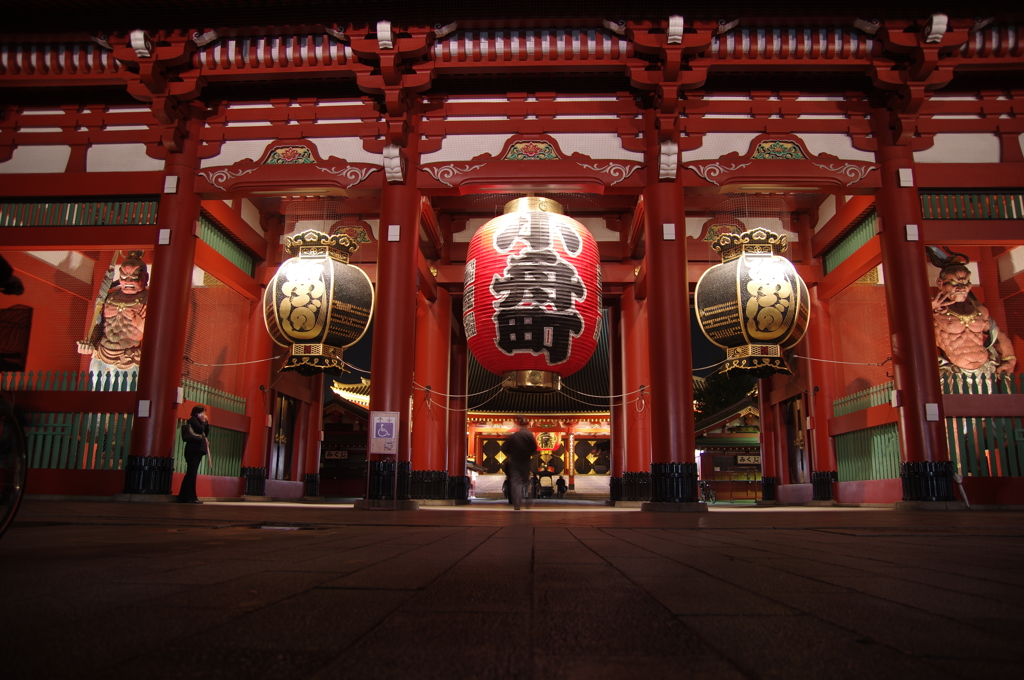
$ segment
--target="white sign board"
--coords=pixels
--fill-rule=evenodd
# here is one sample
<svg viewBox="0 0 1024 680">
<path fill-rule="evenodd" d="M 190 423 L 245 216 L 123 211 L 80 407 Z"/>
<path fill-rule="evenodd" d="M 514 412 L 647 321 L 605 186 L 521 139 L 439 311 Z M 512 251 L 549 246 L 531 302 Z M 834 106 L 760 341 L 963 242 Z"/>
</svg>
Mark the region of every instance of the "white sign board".
<svg viewBox="0 0 1024 680">
<path fill-rule="evenodd" d="M 370 445 L 369 454 L 398 454 L 399 412 L 370 411 Z"/>
</svg>

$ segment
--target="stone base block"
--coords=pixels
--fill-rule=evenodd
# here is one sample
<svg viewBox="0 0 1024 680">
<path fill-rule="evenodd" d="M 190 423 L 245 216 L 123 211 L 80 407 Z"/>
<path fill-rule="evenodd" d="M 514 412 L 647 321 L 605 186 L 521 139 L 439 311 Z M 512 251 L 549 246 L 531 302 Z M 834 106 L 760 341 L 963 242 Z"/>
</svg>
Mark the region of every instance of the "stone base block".
<svg viewBox="0 0 1024 680">
<path fill-rule="evenodd" d="M 804 506 L 811 507 L 834 507 L 836 504 L 834 500 L 811 500 L 803 503 Z"/>
<path fill-rule="evenodd" d="M 893 504 L 893 510 L 916 511 L 920 510 L 927 511 L 966 510 L 968 509 L 965 503 L 961 501 L 898 501 Z"/>
<path fill-rule="evenodd" d="M 390 510 L 393 504 L 394 510 L 418 510 L 420 506 L 420 502 L 413 500 L 401 500 L 396 502 L 388 500 L 375 500 L 369 501 L 370 505 L 368 507 L 366 499 L 357 499 L 353 504 L 354 509 L 373 510 L 381 509 Z"/>
<path fill-rule="evenodd" d="M 666 503 L 644 502 L 640 507 L 642 512 L 667 512 L 680 513 L 707 512 L 708 508 L 706 503 L 697 502 L 679 503 Z"/>
<path fill-rule="evenodd" d="M 271 497 L 267 496 L 247 495 L 243 495 L 242 499 L 243 501 L 258 502 L 269 502 L 273 500 Z"/>
<path fill-rule="evenodd" d="M 755 500 L 755 507 L 777 507 L 782 506 L 780 502 L 776 500 Z"/>
<path fill-rule="evenodd" d="M 177 502 L 177 495 L 169 494 L 141 494 L 119 493 L 112 496 L 113 502 L 155 503 L 172 503 Z"/>
<path fill-rule="evenodd" d="M 606 505 L 619 508 L 639 508 L 647 502 L 643 501 L 614 501 L 608 500 L 604 502 Z"/>
<path fill-rule="evenodd" d="M 454 506 L 459 503 L 454 499 L 419 499 L 416 501 L 421 506 Z"/>
</svg>

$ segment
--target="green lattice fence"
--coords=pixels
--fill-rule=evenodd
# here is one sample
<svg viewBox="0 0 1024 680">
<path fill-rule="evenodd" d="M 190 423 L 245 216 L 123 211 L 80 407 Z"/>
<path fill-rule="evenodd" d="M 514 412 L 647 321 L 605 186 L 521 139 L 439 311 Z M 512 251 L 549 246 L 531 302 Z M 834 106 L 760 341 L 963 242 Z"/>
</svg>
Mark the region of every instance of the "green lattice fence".
<svg viewBox="0 0 1024 680">
<path fill-rule="evenodd" d="M 833 438 L 837 461 L 837 470 L 840 481 L 857 481 L 898 478 L 899 474 L 900 450 L 896 423 L 881 425 L 838 435 Z M 834 416 L 839 416 L 890 403 L 894 383 L 890 381 L 849 395 L 833 402 Z"/>
<path fill-rule="evenodd" d="M 877 214 L 873 211 L 862 219 L 840 239 L 823 253 L 822 260 L 824 272 L 829 273 L 874 237 L 877 232 Z"/>
<path fill-rule="evenodd" d="M 201 214 L 199 220 L 199 238 L 251 277 L 254 272 L 254 257 L 234 241 L 211 220 L 205 214 Z"/>
<path fill-rule="evenodd" d="M 1024 219 L 1024 194 L 1020 193 L 922 193 L 920 196 L 922 208 L 922 218 L 927 219 L 961 219 L 984 220 Z"/>
<path fill-rule="evenodd" d="M 56 469 L 98 469 L 121 470 L 129 453 L 134 416 L 130 413 L 33 412 L 28 414 L 25 430 L 30 467 Z M 136 391 L 137 373 L 109 372 L 103 373 L 94 388 L 94 373 L 85 371 L 45 372 L 31 372 L 24 373 L 0 373 L 0 391 L 102 391 L 113 392 Z"/>
<path fill-rule="evenodd" d="M 1020 476 L 1024 470 L 1024 424 L 1021 417 L 946 417 L 946 430 L 950 456 L 960 474 L 967 476 Z M 945 394 L 987 395 L 992 394 L 1022 394 L 1022 373 L 997 377 L 988 376 L 948 375 L 942 377 L 942 389 Z"/>
<path fill-rule="evenodd" d="M 45 226 L 88 226 L 155 225 L 157 220 L 159 200 L 131 200 L 127 201 L 42 202 L 10 202 L 0 203 L 0 227 Z"/>
</svg>

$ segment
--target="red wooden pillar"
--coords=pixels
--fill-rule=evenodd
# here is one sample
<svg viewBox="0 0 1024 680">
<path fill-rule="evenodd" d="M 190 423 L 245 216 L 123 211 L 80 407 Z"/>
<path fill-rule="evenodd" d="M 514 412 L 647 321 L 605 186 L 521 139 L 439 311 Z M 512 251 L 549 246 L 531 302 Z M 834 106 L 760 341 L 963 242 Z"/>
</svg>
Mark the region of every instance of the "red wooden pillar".
<svg viewBox="0 0 1024 680">
<path fill-rule="evenodd" d="M 652 463 L 695 462 L 691 347 L 690 336 L 689 288 L 687 278 L 687 258 L 685 240 L 685 217 L 682 185 L 677 182 L 657 182 L 644 190 L 647 282 L 649 317 L 649 344 L 652 399 Z"/>
<path fill-rule="evenodd" d="M 876 195 L 877 210 L 881 221 L 880 244 L 886 284 L 885 289 L 889 325 L 892 336 L 892 355 L 896 386 L 901 400 L 899 433 L 902 459 L 906 464 L 949 460 L 942 416 L 942 396 L 937 367 L 938 363 L 924 246 L 916 235 L 922 224 L 920 202 L 915 182 L 913 156 L 910 147 L 889 144 L 883 132 L 875 136 L 879 138 L 876 158 L 881 167 L 881 186 Z M 877 117 L 886 120 L 883 112 Z"/>
<path fill-rule="evenodd" d="M 135 457 L 171 457 L 176 433 L 176 394 L 181 381 L 196 238 L 193 225 L 198 218 L 200 199 L 194 192 L 201 120 L 193 117 L 187 123 L 181 152 L 168 152 L 165 163 L 166 186 L 175 190 L 161 195 L 158 229 L 170 231 L 169 244 L 155 246 L 152 274 L 149 284 L 147 316 L 137 394 L 138 406 L 131 439 L 131 455 Z M 124 493 L 171 493 L 169 469 L 151 465 L 140 465 L 141 470 L 131 470 L 134 463 L 130 459 Z"/>
<path fill-rule="evenodd" d="M 799 346 L 800 353 L 815 360 L 801 360 L 801 372 L 804 383 L 803 388 L 808 397 L 808 439 L 811 447 L 813 473 L 824 479 L 824 475 L 832 475 L 837 469 L 834 447 L 828 432 L 828 419 L 832 414 L 832 407 L 836 393 L 835 366 L 829 362 L 833 360 L 832 335 L 828 303 L 818 298 L 818 288 L 814 286 L 809 289 L 811 313 L 810 320 L 805 336 Z M 809 214 L 804 213 L 798 216 L 796 225 L 800 240 L 803 244 L 804 264 L 818 264 L 811 256 L 811 241 L 814 236 Z M 823 482 L 814 488 L 814 500 L 833 500 L 831 485 Z"/>
<path fill-rule="evenodd" d="M 448 417 L 449 371 L 451 327 L 451 297 L 448 291 L 437 287 L 436 300 L 430 301 L 420 292 L 417 297 L 417 312 L 415 336 L 415 383 L 413 395 L 412 454 L 412 470 L 443 470 L 446 466 L 446 456 Z"/>
<path fill-rule="evenodd" d="M 245 368 L 246 414 L 251 420 L 242 461 L 242 475 L 246 480 L 246 494 L 263 495 L 260 481 L 266 477 L 266 463 L 270 417 L 273 407 L 269 390 L 274 378 L 273 365 L 269 358 L 287 351 L 273 343 L 266 329 L 262 296 L 265 286 L 260 286 L 261 298 L 252 302 L 250 306 L 246 359 L 248 363 Z M 256 269 L 256 281 L 269 280 L 270 272 L 276 271 L 279 264 L 276 245 L 282 230 L 282 218 L 277 218 L 268 222 L 267 239 L 267 260 Z"/>
<path fill-rule="evenodd" d="M 610 393 L 612 397 L 609 402 L 610 410 L 610 444 L 609 475 L 612 480 L 621 480 L 625 465 L 624 403 L 629 400 L 618 395 L 623 395 L 623 345 L 621 336 L 620 309 L 619 304 L 612 304 L 609 308 L 607 316 L 609 344 Z"/>
<path fill-rule="evenodd" d="M 468 352 L 465 338 L 461 333 L 452 340 L 450 354 L 448 390 L 451 396 L 448 401 L 447 471 L 450 477 L 465 477 L 467 473 L 467 432 Z"/>
<path fill-rule="evenodd" d="M 621 313 L 621 334 L 623 349 L 622 374 L 622 392 L 626 395 L 624 399 L 625 460 L 624 471 L 633 472 L 645 472 L 650 470 L 651 450 L 650 368 L 648 350 L 648 319 L 646 306 L 636 299 L 635 286 L 626 286 L 620 301 Z"/>
<path fill-rule="evenodd" d="M 310 379 L 313 396 L 313 401 L 308 405 L 307 416 L 305 423 L 306 436 L 303 452 L 304 473 L 305 488 L 303 493 L 307 496 L 319 496 L 319 477 L 321 462 L 322 424 L 325 375 L 321 373 Z"/>
<path fill-rule="evenodd" d="M 382 194 L 378 245 L 377 290 L 372 346 L 370 404 L 370 411 L 390 411 L 399 413 L 399 459 L 409 461 L 409 417 L 414 367 L 416 306 L 417 301 L 416 270 L 421 193 L 413 186 L 401 184 L 385 184 Z M 407 172 L 415 173 L 411 167 Z"/>
<path fill-rule="evenodd" d="M 779 482 L 779 474 L 776 461 L 778 434 L 776 430 L 777 422 L 774 416 L 774 411 L 769 402 L 770 396 L 770 381 L 762 378 L 758 383 L 759 405 L 759 420 L 761 451 L 762 481 L 762 500 L 776 501 L 776 488 Z"/>
</svg>

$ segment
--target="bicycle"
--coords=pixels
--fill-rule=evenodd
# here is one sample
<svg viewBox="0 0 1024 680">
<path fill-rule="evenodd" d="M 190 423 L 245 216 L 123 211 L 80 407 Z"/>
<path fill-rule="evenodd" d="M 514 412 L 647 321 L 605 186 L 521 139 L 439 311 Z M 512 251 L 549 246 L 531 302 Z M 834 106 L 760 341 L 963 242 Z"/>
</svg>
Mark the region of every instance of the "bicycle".
<svg viewBox="0 0 1024 680">
<path fill-rule="evenodd" d="M 16 516 L 23 495 L 28 465 L 26 441 L 23 427 L 14 411 L 13 404 L 7 399 L 0 397 L 0 536 L 1 538 Z M 0 292 L 9 295 L 21 295 L 24 289 L 21 282 L 13 273 L 13 268 L 0 256 Z"/>
<path fill-rule="evenodd" d="M 707 504 L 715 504 L 717 500 L 716 493 L 707 481 L 699 481 L 699 492 L 701 501 Z"/>
<path fill-rule="evenodd" d="M 0 536 L 1 538 L 16 516 L 23 494 L 27 469 L 27 450 L 23 428 L 14 413 L 13 406 L 8 400 L 0 398 Z"/>
</svg>

